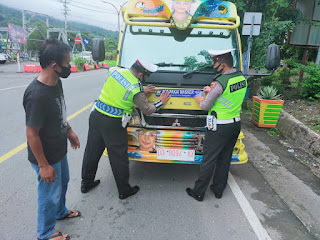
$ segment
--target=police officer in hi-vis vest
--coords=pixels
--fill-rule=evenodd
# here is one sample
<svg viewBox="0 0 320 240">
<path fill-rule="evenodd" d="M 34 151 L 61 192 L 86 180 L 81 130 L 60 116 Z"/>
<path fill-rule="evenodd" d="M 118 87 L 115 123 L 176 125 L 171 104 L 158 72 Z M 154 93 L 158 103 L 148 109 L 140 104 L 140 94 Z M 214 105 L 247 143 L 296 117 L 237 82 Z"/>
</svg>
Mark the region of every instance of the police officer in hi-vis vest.
<svg viewBox="0 0 320 240">
<path fill-rule="evenodd" d="M 137 193 L 140 190 L 138 186 L 131 187 L 129 183 L 129 172 L 128 147 L 127 126 L 134 104 L 145 114 L 149 115 L 160 109 L 162 105 L 166 104 L 170 97 L 168 91 L 164 91 L 159 97 L 159 101 L 152 105 L 149 105 L 145 95 L 155 92 L 155 86 L 149 85 L 144 89 L 141 84 L 151 73 L 156 72 L 158 67 L 143 60 L 139 59 L 132 65 L 130 69 L 120 68 L 111 68 L 98 100 L 95 105 L 95 109 L 91 112 L 89 120 L 89 129 L 87 143 L 84 155 L 82 169 L 82 175 L 81 192 L 85 193 L 100 183 L 100 180 L 95 180 L 95 176 L 100 158 L 105 148 L 107 148 L 111 168 L 115 179 L 119 194 L 119 199 L 124 199 Z"/>
<path fill-rule="evenodd" d="M 207 119 L 207 130 L 205 136 L 203 161 L 200 166 L 200 170 L 199 177 L 196 181 L 193 189 L 189 188 L 185 189 L 188 195 L 199 201 L 203 200 L 207 188 L 214 172 L 213 182 L 210 188 L 217 199 L 221 198 L 227 183 L 228 176 L 233 150 L 239 134 L 241 126 L 240 121 L 240 111 L 247 87 L 247 83 L 245 77 L 233 67 L 233 58 L 231 52 L 235 49 L 227 50 L 209 50 L 208 52 L 214 62 L 213 66 L 215 74 L 219 74 L 210 86 L 204 87 L 204 91 L 208 95 L 204 98 L 196 95 L 196 100 L 202 109 L 209 111 Z"/>
</svg>

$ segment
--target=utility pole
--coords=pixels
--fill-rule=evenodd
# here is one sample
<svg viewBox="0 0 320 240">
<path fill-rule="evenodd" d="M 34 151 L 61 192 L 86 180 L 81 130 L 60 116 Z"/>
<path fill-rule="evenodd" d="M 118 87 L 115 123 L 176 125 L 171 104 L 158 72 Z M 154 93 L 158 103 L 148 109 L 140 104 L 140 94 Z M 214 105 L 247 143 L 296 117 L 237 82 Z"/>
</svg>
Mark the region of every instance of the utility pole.
<svg viewBox="0 0 320 240">
<path fill-rule="evenodd" d="M 319 40 L 319 45 L 318 52 L 316 60 L 316 65 L 318 65 L 319 67 L 320 63 L 320 42 Z M 319 3 L 320 5 L 320 2 Z"/>
<path fill-rule="evenodd" d="M 107 2 L 103 0 L 101 0 L 102 2 L 110 5 L 114 7 L 113 8 L 116 10 L 118 17 L 118 26 L 119 38 L 120 40 L 120 19 L 121 11 L 122 7 L 129 1 L 127 1 L 121 5 L 120 5 L 119 9 L 113 4 L 109 2 Z"/>
<path fill-rule="evenodd" d="M 63 4 L 64 10 L 63 8 L 63 13 L 65 17 L 65 26 L 63 32 L 60 32 L 59 35 L 59 41 L 61 36 L 61 39 L 62 37 L 63 42 L 69 45 L 68 41 L 67 32 L 68 34 L 67 27 L 67 17 L 69 9 L 68 10 L 68 5 L 70 2 L 66 0 L 61 0 L 59 1 Z"/>
<path fill-rule="evenodd" d="M 25 15 L 25 10 L 23 10 L 22 13 L 22 26 L 24 30 L 28 30 L 26 28 Z"/>
<path fill-rule="evenodd" d="M 67 1 L 65 0 L 63 6 L 64 4 L 64 9 L 65 23 L 65 34 L 67 34 L 67 16 L 68 14 Z"/>
<path fill-rule="evenodd" d="M 50 33 L 49 28 L 50 27 L 49 22 L 49 18 L 50 17 L 46 16 L 46 20 L 47 34 L 47 39 L 51 38 L 50 37 Z"/>
</svg>

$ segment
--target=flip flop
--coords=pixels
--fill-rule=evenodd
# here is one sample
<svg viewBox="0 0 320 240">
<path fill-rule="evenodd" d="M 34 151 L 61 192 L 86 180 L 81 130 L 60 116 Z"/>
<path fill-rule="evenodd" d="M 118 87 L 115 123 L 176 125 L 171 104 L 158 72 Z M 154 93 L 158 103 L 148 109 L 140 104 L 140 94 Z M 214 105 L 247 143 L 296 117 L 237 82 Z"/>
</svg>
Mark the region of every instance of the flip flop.
<svg viewBox="0 0 320 240">
<path fill-rule="evenodd" d="M 77 210 L 71 211 L 73 210 L 69 210 L 68 214 L 65 216 L 61 218 L 57 219 L 58 220 L 69 219 L 79 217 L 81 216 L 81 212 Z M 68 217 L 74 213 L 77 212 L 78 212 L 78 215 L 72 217 Z"/>
<path fill-rule="evenodd" d="M 42 239 L 38 238 L 38 240 L 48 240 L 53 239 L 58 237 L 63 236 L 61 232 L 57 232 L 59 233 L 57 234 L 45 239 Z M 70 236 L 68 236 L 67 235 L 66 240 L 69 240 L 70 238 Z"/>
</svg>

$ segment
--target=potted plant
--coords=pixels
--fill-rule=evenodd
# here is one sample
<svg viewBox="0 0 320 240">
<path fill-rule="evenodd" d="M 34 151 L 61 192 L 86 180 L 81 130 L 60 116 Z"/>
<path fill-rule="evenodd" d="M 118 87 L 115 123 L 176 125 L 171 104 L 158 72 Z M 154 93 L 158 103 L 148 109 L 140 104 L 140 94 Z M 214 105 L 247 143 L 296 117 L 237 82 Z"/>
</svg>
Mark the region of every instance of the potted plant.
<svg viewBox="0 0 320 240">
<path fill-rule="evenodd" d="M 272 86 L 264 86 L 259 89 L 257 96 L 253 96 L 252 122 L 259 127 L 264 127 L 275 128 L 277 124 L 283 106 L 284 100 L 281 100 L 281 95 L 277 94 L 277 89 Z"/>
</svg>

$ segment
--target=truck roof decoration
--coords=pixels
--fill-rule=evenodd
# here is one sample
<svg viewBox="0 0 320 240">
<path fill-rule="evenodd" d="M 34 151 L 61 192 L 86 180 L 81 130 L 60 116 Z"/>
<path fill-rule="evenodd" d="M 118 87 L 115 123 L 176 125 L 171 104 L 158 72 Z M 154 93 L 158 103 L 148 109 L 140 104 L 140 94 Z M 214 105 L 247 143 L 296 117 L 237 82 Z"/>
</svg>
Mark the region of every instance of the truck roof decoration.
<svg viewBox="0 0 320 240">
<path fill-rule="evenodd" d="M 128 3 L 126 8 L 123 8 L 123 14 L 124 20 L 128 25 L 147 26 L 156 26 L 175 27 L 178 29 L 183 30 L 189 28 L 212 28 L 235 29 L 240 25 L 240 19 L 237 13 L 236 7 L 233 3 L 225 1 L 205 0 L 130 0 Z"/>
</svg>

